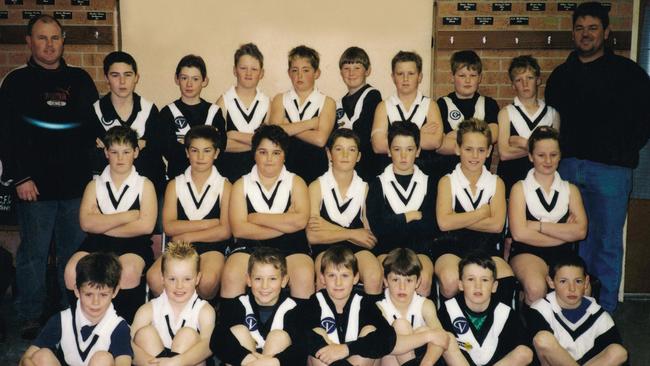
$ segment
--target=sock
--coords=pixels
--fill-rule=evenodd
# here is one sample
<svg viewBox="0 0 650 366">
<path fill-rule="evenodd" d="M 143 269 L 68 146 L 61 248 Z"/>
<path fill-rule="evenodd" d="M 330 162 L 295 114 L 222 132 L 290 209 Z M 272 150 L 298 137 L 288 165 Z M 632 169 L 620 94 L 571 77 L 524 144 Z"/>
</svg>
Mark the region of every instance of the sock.
<svg viewBox="0 0 650 366">
<path fill-rule="evenodd" d="M 511 306 L 515 291 L 516 284 L 516 280 L 514 276 L 509 276 L 502 278 L 498 279 L 498 284 L 497 291 L 495 295 L 496 299 L 501 302 L 509 306 Z"/>
<path fill-rule="evenodd" d="M 141 305 L 145 303 L 146 288 L 145 281 L 141 281 L 139 285 L 131 289 L 121 289 L 113 300 L 113 303 L 117 314 L 124 318 L 129 324 L 132 324 L 135 314 Z"/>
</svg>

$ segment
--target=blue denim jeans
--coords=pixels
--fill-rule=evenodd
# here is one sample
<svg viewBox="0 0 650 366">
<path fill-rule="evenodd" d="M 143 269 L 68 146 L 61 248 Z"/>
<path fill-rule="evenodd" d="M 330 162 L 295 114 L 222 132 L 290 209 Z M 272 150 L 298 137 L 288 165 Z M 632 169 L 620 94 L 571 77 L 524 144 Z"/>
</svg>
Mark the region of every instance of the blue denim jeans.
<svg viewBox="0 0 650 366">
<path fill-rule="evenodd" d="M 599 302 L 604 309 L 610 312 L 614 311 L 618 302 L 618 293 L 621 280 L 621 272 L 623 257 L 623 231 L 632 183 L 632 169 L 573 158 L 568 158 L 561 161 L 559 172 L 562 178 L 574 183 L 580 190 L 589 222 L 587 238 L 580 243 L 579 249 L 580 255 L 586 262 L 588 271 L 600 279 L 602 286 Z"/>
<path fill-rule="evenodd" d="M 54 239 L 57 268 L 57 278 L 62 296 L 62 306 L 67 303 L 63 275 L 66 263 L 83 241 L 85 234 L 80 228 L 79 215 L 80 199 L 54 201 L 19 202 L 17 209 L 21 241 L 16 258 L 16 275 L 18 291 L 15 303 L 16 310 L 21 321 L 37 319 L 41 314 L 46 293 L 45 281 L 48 256 L 51 241 Z"/>
</svg>

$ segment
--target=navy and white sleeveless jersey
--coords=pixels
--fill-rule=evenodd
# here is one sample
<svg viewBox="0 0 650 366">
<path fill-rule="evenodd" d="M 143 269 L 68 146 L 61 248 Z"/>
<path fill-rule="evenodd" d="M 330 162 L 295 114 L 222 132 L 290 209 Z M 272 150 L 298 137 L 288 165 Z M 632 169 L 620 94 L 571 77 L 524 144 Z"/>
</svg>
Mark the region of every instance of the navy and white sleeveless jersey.
<svg viewBox="0 0 650 366">
<path fill-rule="evenodd" d="M 362 217 L 365 207 L 365 200 L 367 185 L 355 172 L 351 183 L 347 191 L 345 196 L 342 196 L 338 185 L 330 168 L 326 173 L 318 178 L 321 193 L 320 216 L 324 219 L 342 227 L 352 229 L 364 228 Z M 363 250 L 363 248 L 347 241 L 344 241 L 327 245 L 317 245 L 312 248 L 314 256 L 325 250 L 333 244 L 338 244 L 346 246 L 355 251 Z"/>
<path fill-rule="evenodd" d="M 482 120 L 488 123 L 498 123 L 499 106 L 493 98 L 476 93 L 472 98 L 466 99 L 459 99 L 455 92 L 451 92 L 446 96 L 441 97 L 437 99 L 437 104 L 440 110 L 443 123 L 443 132 L 447 134 L 453 131 L 457 130 L 458 125 L 465 119 L 474 118 Z M 452 171 L 460 161 L 458 156 L 454 154 L 450 155 L 443 155 L 437 154 L 432 157 L 433 171 L 439 171 L 439 178 Z M 491 154 L 486 160 L 486 166 L 489 170 L 491 162 Z"/>
<path fill-rule="evenodd" d="M 539 300 L 532 305 L 526 314 L 527 324 L 533 336 L 543 330 L 551 332 L 563 348 L 581 365 L 585 363 L 601 352 L 608 346 L 612 344 L 622 344 L 619 333 L 610 315 L 591 297 L 583 297 L 582 302 L 589 302 L 581 317 L 574 322 L 568 319 L 558 303 L 555 291 L 547 294 L 545 298 Z"/>
<path fill-rule="evenodd" d="M 342 313 L 338 313 L 335 304 L 330 298 L 325 289 L 324 289 L 311 296 L 301 309 L 304 316 L 304 328 L 308 329 L 321 328 L 326 332 L 330 342 L 337 344 L 347 344 L 350 356 L 357 355 L 368 358 L 379 358 L 390 353 L 395 344 L 396 338 L 394 330 L 384 319 L 376 304 L 376 298 L 352 291 Z M 313 331 L 309 331 L 307 336 L 310 355 L 314 356 L 317 351 L 326 345 L 325 340 Z M 375 331 L 364 337 L 359 337 L 359 332 L 367 325 L 376 327 Z"/>
<path fill-rule="evenodd" d="M 166 180 L 166 170 L 163 159 L 163 155 L 169 160 L 175 138 L 171 126 L 159 123 L 159 112 L 154 104 L 134 93 L 133 98 L 133 110 L 128 120 L 122 120 L 117 113 L 111 101 L 110 93 L 95 102 L 93 106 L 95 123 L 93 129 L 92 138 L 102 139 L 109 128 L 116 126 L 128 126 L 135 130 L 140 140 L 146 141 L 146 145 L 139 153 L 138 158 L 134 161 L 134 165 L 140 174 L 151 180 L 155 187 L 158 194 L 162 194 Z M 93 149 L 93 173 L 98 174 L 107 163 L 103 150 Z"/>
<path fill-rule="evenodd" d="M 78 299 L 76 305 L 61 312 L 49 320 L 39 337 L 34 341 L 34 345 L 40 348 L 48 348 L 57 354 L 61 355 L 66 364 L 73 366 L 87 366 L 95 352 L 105 351 L 111 353 L 112 357 L 127 356 L 132 357 L 133 353 L 130 343 L 129 327 L 125 320 L 116 314 L 112 304 L 111 304 L 102 318 L 98 323 L 93 325 L 86 317 L 81 309 Z"/>
<path fill-rule="evenodd" d="M 415 165 L 413 175 L 395 175 L 393 165 L 389 164 L 384 170 L 370 185 L 366 200 L 367 210 L 367 216 L 371 229 L 379 241 L 372 251 L 377 255 L 384 254 L 397 247 L 407 247 L 419 253 L 426 253 L 437 230 L 437 225 L 435 219 L 435 201 L 437 192 L 430 178 Z M 421 211 L 422 219 L 406 223 L 405 214 L 410 211 Z"/>
<path fill-rule="evenodd" d="M 551 192 L 547 193 L 536 180 L 534 174 L 534 168 L 531 168 L 522 183 L 522 186 L 526 204 L 526 220 L 554 223 L 566 223 L 570 214 L 569 210 L 570 194 L 570 183 L 561 179 L 559 173 L 555 172 L 554 180 L 551 186 Z M 577 243 L 573 242 L 566 243 L 551 247 L 538 247 L 513 240 L 511 257 L 524 253 L 528 253 L 536 255 L 545 260 L 548 264 L 552 264 L 558 257 L 562 257 L 574 253 L 577 248 Z"/>
<path fill-rule="evenodd" d="M 160 123 L 168 126 L 173 132 L 176 142 L 173 146 L 173 151 L 168 160 L 168 176 L 171 178 L 183 173 L 184 170 L 189 164 L 185 151 L 184 140 L 185 134 L 193 127 L 199 125 L 208 125 L 212 126 L 219 132 L 222 144 L 219 148 L 223 154 L 226 146 L 225 122 L 220 109 L 217 105 L 201 99 L 199 103 L 195 105 L 189 105 L 179 99 L 162 108 L 160 115 Z"/>
<path fill-rule="evenodd" d="M 394 95 L 385 101 L 388 123 L 391 124 L 398 121 L 406 121 L 414 123 L 420 128 L 427 122 L 427 116 L 431 99 L 418 91 L 415 100 L 408 110 L 406 108 L 397 95 Z"/>
<path fill-rule="evenodd" d="M 180 314 L 176 317 L 170 303 L 165 290 L 160 296 L 150 301 L 152 309 L 152 324 L 156 330 L 165 348 L 171 349 L 172 343 L 175 336 L 181 328 L 186 327 L 195 330 L 199 333 L 201 332 L 199 320 L 200 311 L 205 305 L 209 306 L 208 302 L 199 298 L 195 291 L 191 297 L 185 305 Z"/>
<path fill-rule="evenodd" d="M 261 182 L 257 170 L 257 166 L 253 166 L 251 172 L 243 177 L 243 189 L 246 200 L 248 213 L 255 213 L 278 214 L 285 213 L 291 205 L 291 195 L 294 177 L 294 173 L 289 172 L 284 166 L 274 185 L 270 190 L 267 190 Z M 276 248 L 286 255 L 300 253 L 309 254 L 310 252 L 304 229 L 293 233 L 283 234 L 279 237 L 263 240 L 255 240 L 244 238 L 236 238 L 237 247 L 248 247 L 267 246 Z"/>
<path fill-rule="evenodd" d="M 238 340 L 231 331 L 232 326 L 245 326 L 256 344 L 256 349 L 261 353 L 265 345 L 266 339 L 271 331 L 278 330 L 286 332 L 291 340 L 291 345 L 281 352 L 273 356 L 279 360 L 281 365 L 297 365 L 306 362 L 307 354 L 304 345 L 304 338 L 300 313 L 297 301 L 292 298 L 282 294 L 276 303 L 267 307 L 258 305 L 253 295 L 249 292 L 232 299 L 224 299 L 221 303 L 216 328 L 211 337 L 211 348 L 221 361 L 233 365 L 239 365 L 244 358 L 251 352 L 240 344 Z M 270 311 L 270 316 L 262 321 L 261 311 Z"/>
<path fill-rule="evenodd" d="M 382 312 L 382 315 L 391 326 L 396 319 L 405 319 L 410 323 L 412 328 L 416 329 L 426 325 L 426 323 L 423 317 L 423 305 L 427 299 L 415 293 L 409 305 L 406 315 L 402 314 L 393 303 L 390 296 L 389 290 L 385 288 L 383 298 L 376 303 Z"/>
<path fill-rule="evenodd" d="M 336 108 L 337 106 L 336 115 L 337 119 L 335 128 L 350 128 L 359 136 L 360 142 L 359 150 L 361 153 L 361 159 L 357 164 L 355 169 L 362 179 L 367 182 L 377 176 L 385 164 L 381 164 L 380 157 L 373 152 L 371 142 L 371 133 L 376 107 L 381 101 L 381 94 L 377 89 L 367 84 L 352 94 L 347 94 L 337 101 Z"/>
<path fill-rule="evenodd" d="M 492 174 L 483 166 L 481 175 L 476 184 L 476 189 L 473 193 L 470 186 L 470 181 L 466 178 L 459 163 L 453 171 L 448 174 L 451 191 L 451 205 L 455 213 L 461 213 L 473 211 L 486 204 L 489 204 L 496 192 L 497 182 L 497 176 Z M 473 251 L 481 251 L 486 254 L 495 255 L 499 248 L 500 234 L 488 233 L 471 230 L 471 229 L 464 228 L 444 232 L 440 237 L 436 239 L 438 248 L 443 251 L 440 254 L 450 253 L 462 257 Z"/>
<path fill-rule="evenodd" d="M 129 175 L 119 188 L 113 183 L 110 173 L 110 166 L 106 166 L 102 174 L 95 178 L 95 195 L 99 211 L 103 214 L 109 214 L 120 213 L 132 210 L 139 210 L 142 197 L 145 178 L 139 175 L 134 166 Z M 153 263 L 153 256 L 150 245 L 151 245 L 150 235 L 141 235 L 127 238 L 113 237 L 103 234 L 99 234 L 89 233 L 78 250 L 90 252 L 112 252 L 119 256 L 123 254 L 132 253 L 141 256 L 147 264 Z"/>
<path fill-rule="evenodd" d="M 552 127 L 554 122 L 559 120 L 559 115 L 556 110 L 549 106 L 542 100 L 538 100 L 539 107 L 533 115 L 529 114 L 525 107 L 520 101 L 518 97 L 515 97 L 513 103 L 506 106 L 510 122 L 510 136 L 520 136 L 528 139 L 532 133 L 537 127 L 544 126 Z M 518 181 L 524 179 L 528 170 L 532 168 L 532 164 L 529 160 L 527 155 L 521 158 L 510 160 L 500 160 L 497 169 L 497 173 L 503 180 L 506 187 L 506 193 L 508 198 L 512 186 Z"/>
<path fill-rule="evenodd" d="M 292 135 L 288 153 L 286 159 L 286 163 L 287 169 L 297 174 L 304 179 L 307 184 L 311 183 L 328 169 L 328 163 L 326 154 L 324 148 L 312 145 Z M 325 103 L 326 96 L 315 88 L 313 91 L 301 105 L 297 93 L 292 89 L 283 94 L 283 105 L 286 119 L 291 123 L 313 119 L 319 116 Z"/>
<path fill-rule="evenodd" d="M 462 353 L 470 364 L 479 366 L 495 364 L 518 346 L 525 345 L 528 338 L 518 317 L 510 307 L 493 299 L 485 311 L 478 313 L 468 309 L 462 292 L 455 297 L 444 302 L 439 310 L 438 315 L 444 329 L 454 334 Z M 485 319 L 479 329 L 470 321 L 470 316 L 476 318 L 484 315 Z"/>
<path fill-rule="evenodd" d="M 253 102 L 247 107 L 237 94 L 234 85 L 222 95 L 226 117 L 226 131 L 235 131 L 252 134 L 259 126 L 263 124 L 268 114 L 270 102 L 268 97 L 258 89 Z M 218 160 L 220 170 L 232 183 L 251 170 L 254 163 L 252 153 L 248 151 L 244 152 L 228 152 L 222 151 Z"/>
</svg>

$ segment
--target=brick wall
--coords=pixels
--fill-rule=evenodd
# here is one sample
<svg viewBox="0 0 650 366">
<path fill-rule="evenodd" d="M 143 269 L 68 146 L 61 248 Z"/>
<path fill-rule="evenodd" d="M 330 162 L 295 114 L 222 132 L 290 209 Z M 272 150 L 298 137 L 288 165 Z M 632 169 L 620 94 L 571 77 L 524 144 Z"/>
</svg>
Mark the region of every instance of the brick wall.
<svg viewBox="0 0 650 366">
<path fill-rule="evenodd" d="M 64 25 L 64 31 L 66 26 L 85 26 L 96 25 L 111 26 L 115 24 L 116 8 L 116 0 L 89 0 L 89 6 L 80 6 L 72 5 L 73 1 L 69 0 L 50 0 L 55 5 L 37 5 L 37 0 L 23 0 L 21 4 L 11 5 L 4 1 L 0 4 L 0 11 L 7 11 L 7 19 L 0 19 L 0 26 L 25 25 L 29 21 L 23 18 L 23 11 L 40 11 L 44 14 L 54 15 L 56 11 L 70 11 L 72 19 L 58 20 Z M 98 89 L 103 94 L 107 92 L 107 88 L 102 69 L 102 61 L 106 54 L 116 49 L 116 44 L 110 45 L 80 44 L 66 44 L 65 48 L 64 57 L 68 64 L 83 67 L 93 78 Z M 29 51 L 25 44 L 3 44 L 0 40 L 0 80 L 11 70 L 25 63 L 29 56 Z M 106 12 L 106 20 L 88 20 L 87 12 Z"/>
<path fill-rule="evenodd" d="M 476 11 L 458 11 L 458 4 L 463 1 L 437 0 L 435 10 L 434 38 L 437 31 L 509 31 L 513 31 L 513 40 L 516 31 L 571 31 L 572 11 L 558 11 L 558 1 L 547 1 L 539 2 L 546 4 L 546 10 L 538 12 L 526 11 L 526 4 L 532 1 L 496 1 L 474 0 L 469 3 L 476 3 Z M 519 55 L 530 54 L 537 58 L 542 69 L 542 84 L 547 79 L 553 69 L 564 61 L 571 49 L 553 50 L 527 49 L 509 50 L 481 49 L 477 51 L 483 62 L 483 77 L 480 89 L 481 93 L 495 98 L 502 106 L 510 102 L 514 96 L 507 73 L 508 66 L 512 58 Z M 453 87 L 450 81 L 450 71 L 449 60 L 453 50 L 439 50 L 434 48 L 433 83 L 432 90 L 435 98 L 453 91 Z M 631 31 L 632 23 L 632 0 L 611 1 L 610 22 L 613 31 Z M 529 26 L 517 26 L 509 24 L 509 19 L 514 16 L 529 17 Z M 489 16 L 494 18 L 494 25 L 474 25 L 474 18 L 478 16 Z M 492 3 L 511 3 L 513 11 L 492 12 Z M 443 25 L 443 17 L 461 17 L 461 25 Z M 621 51 L 620 53 L 627 56 L 629 51 Z M 541 97 L 544 90 L 542 85 L 540 92 Z M 579 3 L 583 1 L 572 1 Z"/>
</svg>

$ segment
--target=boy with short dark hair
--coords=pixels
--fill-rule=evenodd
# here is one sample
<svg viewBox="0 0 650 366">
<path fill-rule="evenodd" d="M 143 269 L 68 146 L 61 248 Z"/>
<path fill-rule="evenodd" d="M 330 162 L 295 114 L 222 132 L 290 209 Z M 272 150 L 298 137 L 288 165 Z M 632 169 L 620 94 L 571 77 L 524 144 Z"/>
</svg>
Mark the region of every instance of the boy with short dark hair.
<svg viewBox="0 0 650 366">
<path fill-rule="evenodd" d="M 399 51 L 391 61 L 392 72 L 391 76 L 396 89 L 396 94 L 378 104 L 374 118 L 371 136 L 372 147 L 375 153 L 384 155 L 381 165 L 385 165 L 388 161 L 384 154 L 389 154 L 390 146 L 388 139 L 389 127 L 396 122 L 412 122 L 419 128 L 422 142 L 421 146 L 424 151 L 418 161 L 419 166 L 426 174 L 430 174 L 430 164 L 431 156 L 440 146 L 442 142 L 442 123 L 437 103 L 431 103 L 431 98 L 423 95 L 418 89 L 423 77 L 422 68 L 422 58 L 414 52 Z"/>
<path fill-rule="evenodd" d="M 498 120 L 499 106 L 493 98 L 479 94 L 478 89 L 481 82 L 483 68 L 481 58 L 472 50 L 455 51 L 450 60 L 451 72 L 451 81 L 454 86 L 454 91 L 445 96 L 438 98 L 437 102 L 442 118 L 444 131 L 442 144 L 437 151 L 438 155 L 434 164 L 438 179 L 439 178 L 452 171 L 458 163 L 459 159 L 455 152 L 456 146 L 456 133 L 459 123 L 467 119 L 473 118 L 487 122 L 490 127 L 493 138 L 492 144 L 497 143 L 498 129 Z M 486 161 L 486 165 L 489 169 L 491 162 L 491 154 Z"/>
<path fill-rule="evenodd" d="M 302 330 L 296 300 L 285 294 L 284 289 L 288 282 L 287 265 L 285 257 L 275 249 L 267 247 L 259 247 L 249 257 L 247 273 L 247 284 L 249 289 L 247 293 L 233 299 L 224 300 L 221 304 L 217 327 L 211 339 L 211 347 L 220 360 L 230 365 L 256 365 L 271 361 L 287 366 L 305 364 L 307 356 L 305 349 L 301 345 Z"/>
<path fill-rule="evenodd" d="M 522 324 L 518 317 L 511 308 L 497 300 L 492 294 L 496 292 L 498 283 L 496 279 L 496 264 L 488 255 L 469 255 L 461 260 L 459 264 L 459 285 L 460 293 L 442 304 L 439 313 L 439 318 L 444 328 L 454 334 L 462 353 L 471 365 L 527 365 L 532 362 L 533 354 L 525 342 L 527 338 Z"/>
<path fill-rule="evenodd" d="M 160 197 L 166 182 L 166 172 L 163 158 L 164 154 L 169 162 L 169 150 L 174 143 L 175 138 L 171 126 L 158 123 L 159 113 L 157 107 L 151 102 L 134 92 L 139 79 L 137 64 L 134 58 L 130 54 L 120 51 L 115 51 L 108 54 L 103 61 L 103 71 L 110 89 L 109 93 L 102 97 L 93 104 L 94 111 L 92 133 L 92 137 L 96 139 L 96 148 L 93 154 L 93 173 L 98 175 L 106 164 L 101 150 L 105 148 L 101 141 L 106 132 L 114 126 L 127 126 L 136 131 L 138 140 L 139 158 L 136 163 L 136 168 L 140 174 L 150 179 Z"/>
<path fill-rule="evenodd" d="M 578 255 L 561 258 L 551 266 L 547 280 L 549 287 L 553 289 L 546 297 L 535 302 L 527 313 L 527 323 L 533 337 L 533 343 L 539 359 L 542 365 L 573 365 L 577 364 L 602 365 L 621 365 L 627 361 L 627 352 L 623 346 L 617 329 L 610 315 L 592 298 L 584 295 L 589 279 L 585 269 L 585 262 Z"/>
<path fill-rule="evenodd" d="M 162 255 L 161 274 L 164 289 L 161 295 L 140 307 L 136 315 L 131 329 L 132 343 L 135 355 L 134 361 L 135 365 L 148 365 L 165 361 L 180 365 L 199 365 L 210 356 L 209 341 L 215 324 L 215 311 L 208 302 L 199 298 L 196 289 L 201 277 L 199 255 L 189 242 L 173 241 Z"/>
<path fill-rule="evenodd" d="M 75 366 L 109 364 L 119 366 L 130 366 L 133 353 L 130 343 L 129 327 L 126 321 L 116 314 L 111 301 L 118 294 L 122 266 L 114 255 L 102 253 L 93 253 L 80 260 L 76 265 L 75 294 L 77 298 L 76 304 L 50 318 L 39 336 L 27 350 L 21 359 L 20 366 L 70 365 Z"/>
<path fill-rule="evenodd" d="M 387 253 L 396 247 L 406 247 L 416 252 L 423 266 L 418 294 L 427 297 L 431 289 L 433 270 L 430 247 L 437 229 L 437 224 L 435 218 L 436 182 L 423 172 L 415 162 L 420 153 L 420 131 L 414 123 L 399 121 L 392 124 L 388 130 L 389 156 L 392 161 L 377 178 L 370 183 L 366 202 L 368 222 L 378 241 L 372 251 L 381 262 Z"/>
<path fill-rule="evenodd" d="M 205 61 L 199 56 L 190 54 L 183 57 L 177 65 L 175 73 L 175 83 L 179 86 L 181 97 L 175 101 L 162 108 L 160 112 L 160 123 L 173 130 L 177 142 L 173 146 L 168 161 L 167 175 L 171 178 L 183 173 L 189 164 L 183 147 L 184 137 L 191 127 L 198 125 L 208 125 L 213 127 L 221 134 L 225 136 L 225 121 L 219 107 L 215 104 L 208 102 L 201 98 L 201 90 L 208 86 L 209 81 Z M 225 137 L 221 146 L 217 147 L 222 151 L 226 149 Z"/>
<path fill-rule="evenodd" d="M 361 154 L 361 159 L 357 165 L 356 170 L 360 177 L 366 182 L 370 181 L 379 174 L 382 167 L 372 149 L 371 140 L 371 131 L 376 107 L 381 101 L 381 93 L 366 82 L 366 78 L 371 75 L 371 65 L 369 57 L 364 49 L 357 47 L 349 47 L 344 51 L 339 60 L 339 67 L 342 79 L 348 89 L 348 93 L 336 102 L 336 128 L 350 128 L 359 136 L 360 142 L 359 150 Z"/>
<path fill-rule="evenodd" d="M 321 57 L 313 48 L 302 45 L 292 49 L 288 56 L 288 73 L 292 83 L 292 89 L 284 93 L 280 93 L 273 98 L 270 110 L 270 123 L 280 125 L 291 137 L 290 152 L 286 164 L 287 169 L 302 177 L 308 185 L 325 172 L 329 168 L 324 147 L 330 134 L 333 129 L 336 115 L 336 106 L 332 98 L 326 96 L 315 87 L 315 82 L 320 76 L 319 62 Z"/>
</svg>

